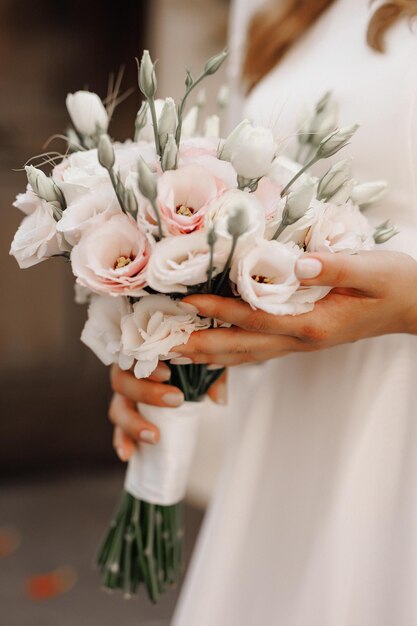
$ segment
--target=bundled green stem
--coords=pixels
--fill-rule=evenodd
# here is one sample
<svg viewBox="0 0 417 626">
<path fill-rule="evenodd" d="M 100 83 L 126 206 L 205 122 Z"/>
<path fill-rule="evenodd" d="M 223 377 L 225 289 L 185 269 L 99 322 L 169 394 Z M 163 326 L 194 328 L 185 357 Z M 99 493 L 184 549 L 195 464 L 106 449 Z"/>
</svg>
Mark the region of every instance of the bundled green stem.
<svg viewBox="0 0 417 626">
<path fill-rule="evenodd" d="M 97 558 L 97 564 L 101 572 L 103 587 L 113 590 L 121 589 L 127 599 L 137 592 L 139 585 L 143 583 L 152 602 L 156 603 L 163 592 L 179 582 L 183 569 L 183 539 L 184 533 L 182 503 L 166 506 L 148 503 L 137 499 L 124 490 L 121 502 L 102 543 Z M 182 366 L 170 365 L 172 374 L 170 383 L 181 388 L 187 401 L 198 402 L 224 370 L 209 371 L 206 365 L 188 365 Z"/>
</svg>

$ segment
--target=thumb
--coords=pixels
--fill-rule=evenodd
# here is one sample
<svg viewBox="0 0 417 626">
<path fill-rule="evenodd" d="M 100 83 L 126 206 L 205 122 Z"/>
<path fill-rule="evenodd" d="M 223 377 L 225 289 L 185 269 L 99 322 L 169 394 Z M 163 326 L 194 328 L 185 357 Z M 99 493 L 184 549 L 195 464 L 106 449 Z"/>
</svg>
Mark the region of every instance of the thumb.
<svg viewBox="0 0 417 626">
<path fill-rule="evenodd" d="M 376 292 L 377 288 L 387 271 L 387 260 L 383 256 L 387 253 L 374 251 L 369 251 L 351 255 L 340 253 L 309 254 L 302 257 L 297 261 L 295 271 L 298 279 L 306 286 L 316 285 L 358 290 L 364 292 Z"/>
</svg>

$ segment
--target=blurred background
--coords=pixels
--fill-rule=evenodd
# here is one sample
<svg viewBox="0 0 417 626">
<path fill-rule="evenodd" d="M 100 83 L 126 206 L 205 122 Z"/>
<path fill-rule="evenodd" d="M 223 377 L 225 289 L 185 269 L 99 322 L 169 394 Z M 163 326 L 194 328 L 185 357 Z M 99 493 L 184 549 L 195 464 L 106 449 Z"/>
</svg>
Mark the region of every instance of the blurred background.
<svg viewBox="0 0 417 626">
<path fill-rule="evenodd" d="M 134 87 L 134 91 L 117 109 L 109 132 L 121 141 L 131 135 L 140 99 L 136 86 L 136 66 L 134 60 L 146 46 L 158 62 L 159 97 L 181 95 L 185 66 L 198 71 L 207 57 L 222 49 L 226 43 L 228 0 L 88 0 L 40 0 L 30 4 L 23 0 L 0 0 L 0 189 L 2 221 L 0 232 L 0 289 L 2 305 L 0 312 L 0 622 L 1 626 L 53 626 L 106 624 L 168 624 L 177 594 L 171 591 L 155 610 L 143 595 L 126 603 L 120 596 L 110 598 L 100 590 L 98 575 L 91 566 L 97 543 L 109 520 L 123 482 L 123 468 L 114 455 L 111 443 L 112 429 L 106 417 L 110 394 L 107 369 L 78 341 L 87 311 L 73 302 L 73 280 L 69 266 L 59 260 L 22 271 L 7 251 L 22 214 L 11 206 L 17 193 L 24 190 L 26 178 L 21 169 L 28 158 L 48 150 L 65 151 L 62 139 L 45 144 L 52 135 L 65 132 L 67 121 L 65 97 L 68 92 L 88 88 L 105 98 L 111 75 L 115 76 L 124 65 L 122 92 Z M 195 538 L 209 487 L 195 488 L 187 512 L 188 554 Z M 210 104 L 226 76 L 220 73 L 207 84 Z"/>
</svg>

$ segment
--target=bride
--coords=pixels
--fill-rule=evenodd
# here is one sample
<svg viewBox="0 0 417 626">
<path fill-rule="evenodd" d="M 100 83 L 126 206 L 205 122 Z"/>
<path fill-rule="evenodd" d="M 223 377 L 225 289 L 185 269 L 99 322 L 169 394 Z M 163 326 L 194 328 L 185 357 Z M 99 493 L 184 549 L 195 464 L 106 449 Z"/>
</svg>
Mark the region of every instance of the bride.
<svg viewBox="0 0 417 626">
<path fill-rule="evenodd" d="M 311 313 L 296 317 L 276 317 L 253 311 L 244 303 L 207 295 L 188 298 L 203 314 L 231 322 L 232 328 L 200 331 L 178 350 L 185 362 L 207 362 L 213 366 L 264 363 L 229 369 L 228 419 L 232 434 L 218 489 L 211 504 L 173 623 L 177 626 L 417 626 L 417 261 L 417 193 L 417 34 L 412 32 L 406 18 L 417 15 L 416 0 L 399 0 L 369 5 L 368 0 L 274 0 L 259 11 L 260 1 L 236 0 L 232 16 L 232 78 L 241 73 L 249 90 L 244 113 L 258 124 L 271 125 L 279 138 L 297 132 L 298 102 L 315 102 L 329 89 L 339 104 L 342 123 L 358 122 L 362 127 L 348 151 L 353 156 L 358 180 L 387 179 L 390 191 L 370 216 L 376 224 L 392 216 L 400 232 L 382 251 L 351 256 L 315 254 L 298 261 L 297 275 L 308 285 L 331 285 L 336 288 Z M 115 446 L 121 458 L 128 459 L 138 438 L 157 444 L 158 430 L 135 412 L 135 402 L 177 407 L 183 400 L 180 390 L 166 384 L 169 369 L 162 363 L 146 382 L 114 368 L 112 378 L 115 393 L 109 413 L 115 427 Z M 223 381 L 210 391 L 212 398 L 224 399 Z"/>
</svg>

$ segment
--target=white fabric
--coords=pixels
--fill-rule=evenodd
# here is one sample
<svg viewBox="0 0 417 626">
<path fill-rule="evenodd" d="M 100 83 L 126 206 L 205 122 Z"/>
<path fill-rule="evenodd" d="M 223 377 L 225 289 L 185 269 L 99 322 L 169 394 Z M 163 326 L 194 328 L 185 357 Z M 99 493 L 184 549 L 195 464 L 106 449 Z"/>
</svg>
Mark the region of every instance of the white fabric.
<svg viewBox="0 0 417 626">
<path fill-rule="evenodd" d="M 417 626 L 417 336 L 390 335 L 309 354 L 296 354 L 255 367 L 232 369 L 229 387 L 231 395 L 228 413 L 230 436 L 226 460 L 212 505 L 206 519 L 173 624 L 181 626 Z M 405 23 L 398 24 L 387 36 L 387 55 L 380 55 L 367 48 L 364 40 L 369 14 L 368 0 L 338 0 L 270 75 L 255 89 L 247 104 L 246 111 L 257 123 L 270 123 L 279 138 L 292 133 L 304 102 L 311 105 L 330 87 L 340 104 L 342 123 L 360 122 L 361 128 L 344 155 L 353 155 L 357 180 L 387 178 L 389 191 L 382 204 L 369 213 L 376 224 L 389 217 L 397 222 L 402 232 L 387 245 L 417 256 L 417 107 L 417 34 L 412 34 Z"/>
<path fill-rule="evenodd" d="M 133 454 L 129 462 L 125 482 L 125 490 L 135 497 L 154 504 L 171 505 L 179 502 L 184 498 L 191 465 L 195 449 L 201 412 L 201 403 L 193 402 L 185 402 L 181 407 L 173 408 L 158 407 L 139 403 L 137 408 L 144 418 L 158 427 L 160 431 L 160 439 L 157 446 L 146 443 L 139 443 L 137 452 Z"/>
</svg>

